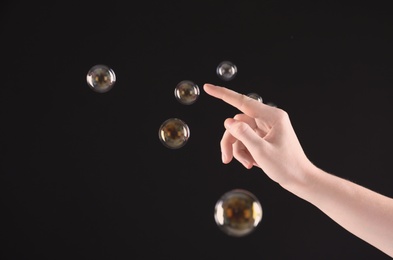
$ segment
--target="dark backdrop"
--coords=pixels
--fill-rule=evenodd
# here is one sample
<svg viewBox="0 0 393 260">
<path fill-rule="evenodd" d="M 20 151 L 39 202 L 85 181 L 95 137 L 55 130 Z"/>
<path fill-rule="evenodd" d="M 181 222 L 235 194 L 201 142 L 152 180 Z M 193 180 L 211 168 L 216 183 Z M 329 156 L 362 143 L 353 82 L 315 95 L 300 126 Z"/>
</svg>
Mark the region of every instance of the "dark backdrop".
<svg viewBox="0 0 393 260">
<path fill-rule="evenodd" d="M 236 160 L 226 166 L 221 163 L 219 141 L 224 130 L 222 121 L 238 112 L 230 106 L 207 95 L 202 89 L 205 82 L 226 86 L 244 94 L 254 92 L 288 112 L 306 153 L 315 164 L 327 171 L 393 197 L 393 178 L 391 164 L 393 95 L 392 36 L 393 20 L 387 0 L 352 5 L 327 1 L 277 1 L 203 3 L 199 1 L 172 3 L 161 1 L 147 1 L 138 4 L 119 1 L 77 3 L 62 2 L 43 4 L 32 1 L 9 1 L 2 4 L 1 16 L 0 147 L 1 259 L 303 259 L 389 259 L 386 255 L 346 231 L 313 206 L 283 189 L 257 169 L 246 170 Z M 253 233 L 242 238 L 229 237 L 218 228 L 213 217 L 215 203 L 226 192 L 236 188 L 246 189 L 258 197 L 263 209 L 263 219 Z M 158 138 L 158 129 L 162 122 L 173 116 L 184 120 L 190 128 L 190 139 L 184 147 L 174 150 L 163 147 Z M 86 72 L 95 64 L 107 64 L 117 75 L 116 85 L 108 93 L 96 93 L 86 83 Z M 181 105 L 173 96 L 174 87 L 182 80 L 193 80 L 202 90 L 199 99 L 193 105 Z M 225 59 L 237 64 L 238 73 L 232 81 L 222 81 L 216 74 L 216 66 Z"/>
</svg>

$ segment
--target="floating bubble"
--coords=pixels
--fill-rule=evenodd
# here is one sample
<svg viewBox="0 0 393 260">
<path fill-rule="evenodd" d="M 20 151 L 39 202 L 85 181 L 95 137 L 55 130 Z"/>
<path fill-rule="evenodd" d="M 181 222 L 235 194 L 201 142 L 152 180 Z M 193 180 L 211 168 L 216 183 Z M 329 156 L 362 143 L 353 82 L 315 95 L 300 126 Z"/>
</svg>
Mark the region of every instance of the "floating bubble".
<svg viewBox="0 0 393 260">
<path fill-rule="evenodd" d="M 174 91 L 174 94 L 177 100 L 181 103 L 187 105 L 193 104 L 198 98 L 200 94 L 200 90 L 198 86 L 198 85 L 193 82 L 188 80 L 185 80 L 178 83 Z"/>
<path fill-rule="evenodd" d="M 102 93 L 109 91 L 114 85 L 116 81 L 116 77 L 114 72 L 112 69 L 105 65 L 104 65 L 99 64 L 94 66 L 88 71 L 86 79 L 88 84 L 91 89 L 97 92 Z"/>
<path fill-rule="evenodd" d="M 217 67 L 216 71 L 218 76 L 223 80 L 227 81 L 231 80 L 236 76 L 237 72 L 237 67 L 232 62 L 228 61 L 222 61 Z"/>
<path fill-rule="evenodd" d="M 252 98 L 262 103 L 263 103 L 263 99 L 262 98 L 259 94 L 255 93 L 249 93 L 247 96 Z"/>
<path fill-rule="evenodd" d="M 177 149 L 183 147 L 187 142 L 190 136 L 190 131 L 188 125 L 183 121 L 177 118 L 170 118 L 161 124 L 160 128 L 158 133 L 160 141 L 167 147 L 173 149 Z"/>
<path fill-rule="evenodd" d="M 266 104 L 273 107 L 277 107 L 277 105 L 275 103 L 271 102 L 267 102 Z"/>
<path fill-rule="evenodd" d="M 255 195 L 248 191 L 241 189 L 234 189 L 224 194 L 216 203 L 214 214 L 216 223 L 223 232 L 230 236 L 239 237 L 245 236 L 255 230 L 262 218 L 262 207 Z"/>
</svg>

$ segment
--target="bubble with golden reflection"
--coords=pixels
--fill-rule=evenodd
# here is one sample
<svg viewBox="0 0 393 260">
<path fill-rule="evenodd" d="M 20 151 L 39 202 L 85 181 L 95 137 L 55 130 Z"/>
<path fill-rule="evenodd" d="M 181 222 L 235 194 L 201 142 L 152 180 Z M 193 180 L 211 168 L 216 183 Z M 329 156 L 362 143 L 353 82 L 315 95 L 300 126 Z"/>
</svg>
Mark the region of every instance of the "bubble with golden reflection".
<svg viewBox="0 0 393 260">
<path fill-rule="evenodd" d="M 190 131 L 188 125 L 183 121 L 177 118 L 170 118 L 163 122 L 159 128 L 158 134 L 159 138 L 163 145 L 167 147 L 167 148 L 176 149 L 183 147 L 187 142 L 190 136 Z"/>
<path fill-rule="evenodd" d="M 183 104 L 188 105 L 195 103 L 198 98 L 200 94 L 200 90 L 198 86 L 198 85 L 191 81 L 187 80 L 182 80 L 184 81 L 179 82 L 175 88 L 174 93 L 175 96 L 178 101 Z"/>
<path fill-rule="evenodd" d="M 88 84 L 90 88 L 96 92 L 102 93 L 107 92 L 112 89 L 116 81 L 116 76 L 113 70 L 107 66 L 105 65 L 100 64 L 93 66 L 88 72 L 86 78 Z"/>
<path fill-rule="evenodd" d="M 261 205 L 259 201 L 255 195 L 248 191 L 243 189 L 235 189 L 224 193 L 216 203 L 214 211 L 214 215 L 216 223 L 221 230 L 228 235 L 236 237 L 241 237 L 249 234 L 254 231 L 262 219 L 262 215 L 263 213 Z"/>
</svg>

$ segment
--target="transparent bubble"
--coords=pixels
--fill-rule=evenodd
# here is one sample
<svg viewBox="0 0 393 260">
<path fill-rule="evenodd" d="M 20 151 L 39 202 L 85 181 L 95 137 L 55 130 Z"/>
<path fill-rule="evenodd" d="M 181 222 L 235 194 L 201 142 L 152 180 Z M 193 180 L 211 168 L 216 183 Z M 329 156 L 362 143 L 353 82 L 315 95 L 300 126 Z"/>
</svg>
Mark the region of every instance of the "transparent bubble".
<svg viewBox="0 0 393 260">
<path fill-rule="evenodd" d="M 271 102 L 267 102 L 266 104 L 273 107 L 277 107 L 277 105 L 275 103 Z"/>
<path fill-rule="evenodd" d="M 183 104 L 188 105 L 193 104 L 198 98 L 200 94 L 200 90 L 198 86 L 198 85 L 193 82 L 188 80 L 185 80 L 178 83 L 174 91 L 175 96 L 178 101 Z"/>
<path fill-rule="evenodd" d="M 102 93 L 106 92 L 112 89 L 116 81 L 116 77 L 114 72 L 112 69 L 105 65 L 100 64 L 92 67 L 88 72 L 86 78 L 88 84 L 91 89 L 97 92 Z"/>
<path fill-rule="evenodd" d="M 177 118 L 170 118 L 161 124 L 160 128 L 158 133 L 160 141 L 167 147 L 173 149 L 177 149 L 183 147 L 187 142 L 190 136 L 190 131 L 188 125 L 183 121 Z"/>
<path fill-rule="evenodd" d="M 255 93 L 249 93 L 247 96 L 252 98 L 262 103 L 263 103 L 263 99 L 262 98 L 259 94 Z"/>
<path fill-rule="evenodd" d="M 228 235 L 236 237 L 241 237 L 251 233 L 258 225 L 262 218 L 262 207 L 255 195 L 248 191 L 241 189 L 235 189 L 226 193 L 216 202 L 214 214 L 216 223 L 222 231 Z"/>
<path fill-rule="evenodd" d="M 237 72 L 237 67 L 232 62 L 228 61 L 222 61 L 217 67 L 216 71 L 218 76 L 223 80 L 227 81 L 231 80 L 236 76 Z"/>
</svg>

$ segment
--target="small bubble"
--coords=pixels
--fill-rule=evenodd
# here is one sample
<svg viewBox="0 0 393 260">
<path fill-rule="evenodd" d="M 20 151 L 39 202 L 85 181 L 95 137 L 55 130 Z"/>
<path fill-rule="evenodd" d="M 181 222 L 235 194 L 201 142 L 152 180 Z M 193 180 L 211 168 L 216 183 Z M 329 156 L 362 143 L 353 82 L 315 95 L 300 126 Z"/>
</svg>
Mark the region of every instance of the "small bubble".
<svg viewBox="0 0 393 260">
<path fill-rule="evenodd" d="M 241 189 L 234 189 L 224 194 L 217 202 L 215 206 L 214 216 L 216 223 L 223 232 L 230 236 L 241 237 L 251 233 L 258 225 L 262 218 L 262 207 L 255 195 L 248 191 Z"/>
<path fill-rule="evenodd" d="M 88 84 L 90 88 L 96 92 L 103 93 L 108 91 L 111 90 L 114 85 L 116 81 L 116 77 L 114 71 L 110 68 L 108 66 L 99 64 L 92 67 L 88 72 L 86 78 Z"/>
<path fill-rule="evenodd" d="M 193 104 L 198 98 L 200 94 L 200 90 L 198 86 L 198 85 L 193 82 L 188 80 L 185 80 L 178 83 L 174 91 L 174 94 L 177 100 L 181 103 L 187 105 Z"/>
<path fill-rule="evenodd" d="M 237 72 L 237 67 L 232 62 L 228 61 L 222 61 L 217 67 L 216 72 L 219 77 L 223 80 L 227 81 L 231 80 L 236 76 Z"/>
<path fill-rule="evenodd" d="M 262 103 L 263 103 L 263 99 L 262 98 L 259 94 L 255 93 L 249 93 L 247 96 L 252 98 Z"/>
<path fill-rule="evenodd" d="M 190 131 L 188 125 L 183 121 L 177 118 L 171 118 L 169 119 L 168 119 L 162 123 L 159 129 L 158 134 L 160 140 L 167 148 L 176 149 L 183 147 L 187 142 L 190 136 Z"/>
<path fill-rule="evenodd" d="M 277 105 L 275 103 L 271 102 L 267 102 L 266 104 L 273 107 L 277 107 Z"/>
</svg>

